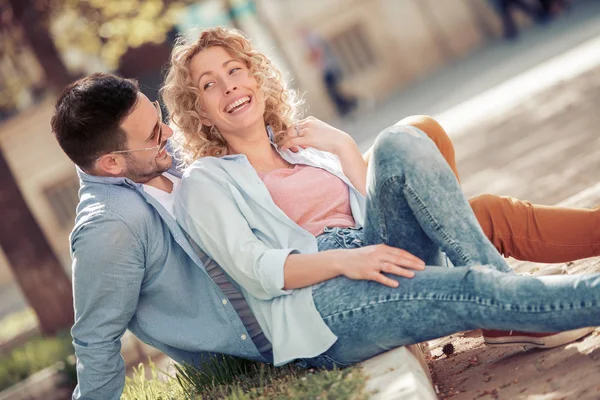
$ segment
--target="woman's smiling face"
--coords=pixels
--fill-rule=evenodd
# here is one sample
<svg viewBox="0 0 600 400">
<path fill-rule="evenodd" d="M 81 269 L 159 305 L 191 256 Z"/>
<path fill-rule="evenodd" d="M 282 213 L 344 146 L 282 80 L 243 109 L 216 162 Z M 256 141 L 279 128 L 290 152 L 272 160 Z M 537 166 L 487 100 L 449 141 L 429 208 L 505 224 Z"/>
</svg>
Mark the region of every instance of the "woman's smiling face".
<svg viewBox="0 0 600 400">
<path fill-rule="evenodd" d="M 203 50 L 190 59 L 190 71 L 192 80 L 201 93 L 201 99 L 202 109 L 209 117 L 202 122 L 206 125 L 215 125 L 222 134 L 238 133 L 242 130 L 264 122 L 265 100 L 256 80 L 250 71 L 244 60 L 233 57 L 223 47 L 215 46 Z"/>
</svg>

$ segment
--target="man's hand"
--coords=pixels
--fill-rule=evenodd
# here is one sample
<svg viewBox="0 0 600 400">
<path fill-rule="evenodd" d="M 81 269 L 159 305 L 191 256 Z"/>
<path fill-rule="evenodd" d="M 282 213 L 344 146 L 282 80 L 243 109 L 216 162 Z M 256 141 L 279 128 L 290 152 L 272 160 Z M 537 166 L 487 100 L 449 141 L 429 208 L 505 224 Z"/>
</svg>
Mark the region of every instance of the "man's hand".
<svg viewBox="0 0 600 400">
<path fill-rule="evenodd" d="M 398 282 L 385 276 L 383 273 L 388 273 L 407 278 L 413 278 L 416 274 L 411 270 L 416 270 L 420 271 L 425 269 L 425 263 L 417 257 L 404 250 L 396 248 L 383 244 L 378 244 L 355 249 L 345 249 L 339 250 L 339 254 L 337 259 L 339 263 L 339 272 L 350 279 L 361 280 L 372 280 L 394 288 L 398 286 Z"/>
</svg>

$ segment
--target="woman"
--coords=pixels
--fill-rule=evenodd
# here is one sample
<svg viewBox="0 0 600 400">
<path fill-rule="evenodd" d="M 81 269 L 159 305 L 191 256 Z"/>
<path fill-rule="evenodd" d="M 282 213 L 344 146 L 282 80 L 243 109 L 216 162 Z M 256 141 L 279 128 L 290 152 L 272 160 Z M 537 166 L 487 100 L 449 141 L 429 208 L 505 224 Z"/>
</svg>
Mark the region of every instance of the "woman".
<svg viewBox="0 0 600 400">
<path fill-rule="evenodd" d="M 346 134 L 312 117 L 296 122 L 294 93 L 284 88 L 279 73 L 265 56 L 252 49 L 246 38 L 235 32 L 218 28 L 203 32 L 197 44 L 177 46 L 162 94 L 173 122 L 179 129 L 180 153 L 188 167 L 177 195 L 175 213 L 184 230 L 239 285 L 271 348 L 276 366 L 301 358 L 316 366 L 350 365 L 400 345 L 415 343 L 469 329 L 484 328 L 553 332 L 600 324 L 600 276 L 535 278 L 513 275 L 510 268 L 483 233 L 459 187 L 457 179 L 433 142 L 419 129 L 407 124 L 391 127 L 380 134 L 374 147 L 368 171 L 354 141 Z M 458 268 L 445 268 L 441 248 Z"/>
</svg>

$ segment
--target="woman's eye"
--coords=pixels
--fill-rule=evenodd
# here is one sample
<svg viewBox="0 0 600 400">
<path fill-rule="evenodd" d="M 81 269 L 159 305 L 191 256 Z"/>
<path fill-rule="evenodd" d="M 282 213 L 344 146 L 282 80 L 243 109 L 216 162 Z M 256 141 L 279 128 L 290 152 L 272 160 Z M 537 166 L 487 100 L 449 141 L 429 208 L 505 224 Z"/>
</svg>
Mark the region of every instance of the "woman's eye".
<svg viewBox="0 0 600 400">
<path fill-rule="evenodd" d="M 207 82 L 203 87 L 204 90 L 206 90 L 211 87 L 213 86 L 214 82 Z"/>
<path fill-rule="evenodd" d="M 234 67 L 236 68 L 232 68 L 230 71 L 230 75 L 242 69 L 238 67 Z"/>
</svg>

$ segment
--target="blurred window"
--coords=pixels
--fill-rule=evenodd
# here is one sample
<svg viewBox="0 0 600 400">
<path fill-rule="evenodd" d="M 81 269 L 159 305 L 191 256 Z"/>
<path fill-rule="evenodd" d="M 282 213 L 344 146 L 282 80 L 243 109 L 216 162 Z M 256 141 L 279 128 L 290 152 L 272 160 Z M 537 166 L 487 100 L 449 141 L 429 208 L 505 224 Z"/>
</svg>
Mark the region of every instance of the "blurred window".
<svg viewBox="0 0 600 400">
<path fill-rule="evenodd" d="M 44 194 L 47 199 L 55 217 L 55 219 L 59 227 L 64 229 L 73 227 L 76 212 L 76 208 L 79 201 L 78 197 L 79 183 L 77 177 L 70 177 L 58 182 L 51 187 L 45 189 Z"/>
<path fill-rule="evenodd" d="M 376 64 L 376 57 L 371 45 L 362 25 L 356 24 L 332 37 L 329 42 L 333 51 L 337 57 L 343 76 L 348 77 L 364 71 Z"/>
</svg>

